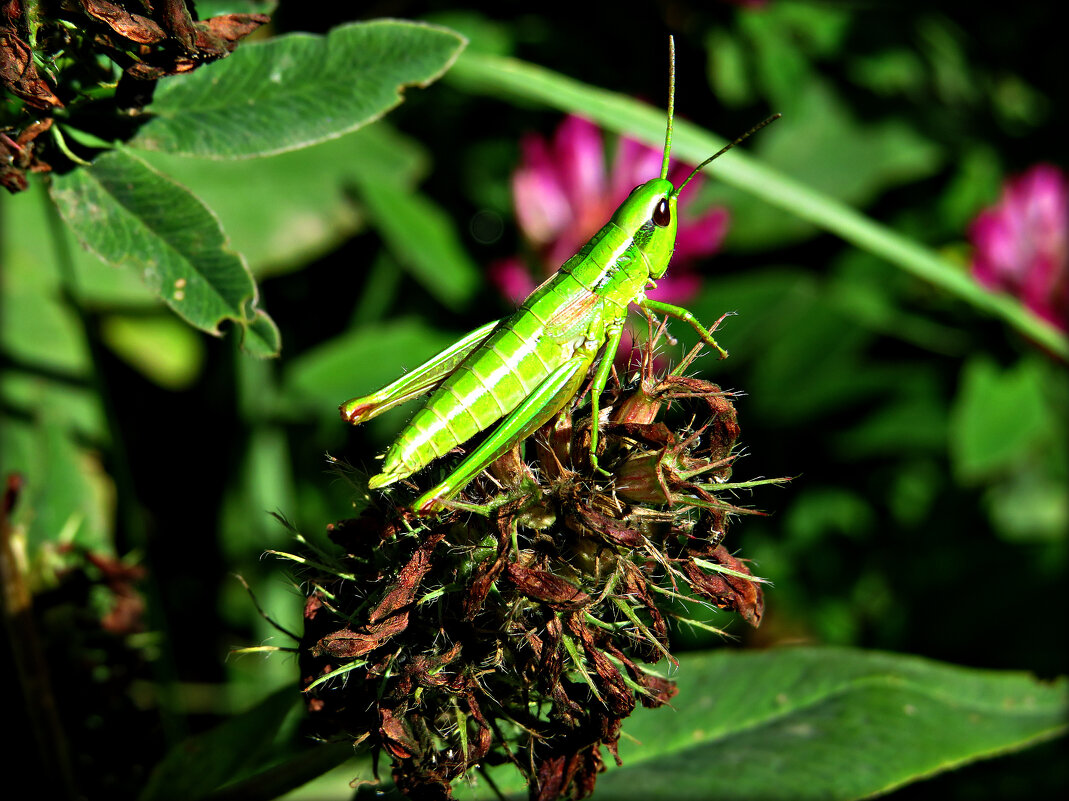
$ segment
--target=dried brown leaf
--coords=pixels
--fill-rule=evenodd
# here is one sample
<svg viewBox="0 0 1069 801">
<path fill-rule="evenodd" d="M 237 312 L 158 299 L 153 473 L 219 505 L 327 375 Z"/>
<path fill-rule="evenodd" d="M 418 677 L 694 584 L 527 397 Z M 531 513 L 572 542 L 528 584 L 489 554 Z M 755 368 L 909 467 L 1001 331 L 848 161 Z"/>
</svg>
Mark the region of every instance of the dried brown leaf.
<svg viewBox="0 0 1069 801">
<path fill-rule="evenodd" d="M 749 623 L 755 627 L 759 626 L 763 611 L 763 595 L 760 585 L 757 581 L 723 573 L 707 572 L 693 562 L 685 561 L 682 566 L 685 574 L 695 592 L 709 599 L 720 608 L 736 611 Z M 719 564 L 746 575 L 752 575 L 745 562 L 733 556 L 721 544 L 712 554 L 711 559 Z"/>
<path fill-rule="evenodd" d="M 14 29 L 0 27 L 0 83 L 15 95 L 29 105 L 42 110 L 60 108 L 64 105 L 54 93 L 49 85 L 39 74 L 33 62 L 30 48 L 18 35 Z"/>
<path fill-rule="evenodd" d="M 87 16 L 102 23 L 124 38 L 139 44 L 149 45 L 162 41 L 167 35 L 157 23 L 146 17 L 128 12 L 120 6 L 106 0 L 79 0 Z"/>
<path fill-rule="evenodd" d="M 590 596 L 567 581 L 545 570 L 526 568 L 514 563 L 509 563 L 507 569 L 508 578 L 521 594 L 543 602 L 555 609 L 564 610 L 580 608 L 592 602 Z"/>
</svg>

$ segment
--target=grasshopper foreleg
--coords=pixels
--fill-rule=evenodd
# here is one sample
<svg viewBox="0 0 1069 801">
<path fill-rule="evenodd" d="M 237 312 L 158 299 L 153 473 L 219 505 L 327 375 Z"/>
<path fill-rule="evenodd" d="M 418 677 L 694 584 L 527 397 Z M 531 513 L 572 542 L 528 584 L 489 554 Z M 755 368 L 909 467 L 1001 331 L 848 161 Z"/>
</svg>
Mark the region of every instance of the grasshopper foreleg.
<svg viewBox="0 0 1069 801">
<path fill-rule="evenodd" d="M 709 330 L 702 326 L 693 313 L 684 308 L 646 298 L 638 304 L 641 308 L 673 317 L 689 324 L 698 334 L 702 340 L 717 350 L 721 359 L 728 358 L 728 352 L 716 342 Z"/>
<path fill-rule="evenodd" d="M 591 433 L 589 453 L 591 467 L 597 472 L 607 476 L 612 474 L 600 467 L 596 454 L 600 424 L 600 396 L 606 386 L 609 375 L 612 369 L 622 336 L 625 321 L 621 319 L 610 322 L 606 327 L 606 345 L 591 387 Z"/>
</svg>

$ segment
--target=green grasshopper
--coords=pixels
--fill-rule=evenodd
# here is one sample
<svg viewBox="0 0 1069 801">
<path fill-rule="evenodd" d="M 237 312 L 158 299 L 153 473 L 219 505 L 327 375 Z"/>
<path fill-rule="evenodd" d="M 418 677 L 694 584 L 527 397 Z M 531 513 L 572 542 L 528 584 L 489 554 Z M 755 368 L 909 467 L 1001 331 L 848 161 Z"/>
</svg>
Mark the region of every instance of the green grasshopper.
<svg viewBox="0 0 1069 801">
<path fill-rule="evenodd" d="M 646 298 L 646 293 L 667 270 L 675 245 L 677 200 L 681 191 L 702 168 L 779 115 L 770 118 L 701 163 L 677 188 L 668 179 L 674 108 L 674 46 L 670 38 L 670 72 L 667 126 L 660 176 L 636 187 L 612 216 L 609 222 L 542 284 L 510 316 L 478 328 L 400 379 L 369 395 L 353 398 L 340 406 L 341 417 L 356 425 L 407 401 L 434 390 L 387 451 L 381 472 L 370 479 L 369 488 L 381 488 L 411 475 L 500 420 L 500 424 L 442 482 L 418 498 L 413 509 L 423 514 L 441 506 L 501 455 L 553 418 L 578 392 L 601 351 L 591 387 L 591 420 L 590 462 L 595 471 L 608 475 L 597 462 L 599 398 L 606 386 L 631 304 L 650 314 L 670 315 L 687 323 L 725 359 L 727 353 L 687 309 Z"/>
</svg>

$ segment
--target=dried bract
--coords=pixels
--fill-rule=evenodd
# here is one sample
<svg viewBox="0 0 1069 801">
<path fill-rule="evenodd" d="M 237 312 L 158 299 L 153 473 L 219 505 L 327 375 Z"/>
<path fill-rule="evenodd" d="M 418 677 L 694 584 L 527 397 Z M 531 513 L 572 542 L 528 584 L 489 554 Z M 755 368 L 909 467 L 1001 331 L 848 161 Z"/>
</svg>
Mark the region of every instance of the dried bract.
<svg viewBox="0 0 1069 801">
<path fill-rule="evenodd" d="M 0 0 L 0 98 L 15 101 L 0 105 L 0 184 L 13 193 L 27 189 L 26 172 L 47 172 L 52 166 L 42 159 L 34 140 L 52 125 L 54 112 L 59 108 L 73 114 L 79 107 L 109 95 L 115 110 L 134 115 L 151 99 L 155 81 L 163 77 L 188 72 L 199 66 L 224 57 L 234 50 L 238 41 L 270 20 L 264 14 L 225 14 L 201 21 L 194 20 L 186 0 L 66 0 L 62 3 L 25 3 L 21 0 Z"/>
</svg>

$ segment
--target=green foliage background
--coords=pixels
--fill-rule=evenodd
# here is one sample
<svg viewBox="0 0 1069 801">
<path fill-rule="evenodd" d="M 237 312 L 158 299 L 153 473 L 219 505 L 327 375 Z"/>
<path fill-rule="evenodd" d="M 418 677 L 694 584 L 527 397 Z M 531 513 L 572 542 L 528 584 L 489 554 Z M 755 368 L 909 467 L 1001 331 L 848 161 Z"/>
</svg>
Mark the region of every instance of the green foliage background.
<svg viewBox="0 0 1069 801">
<path fill-rule="evenodd" d="M 616 108 L 601 88 L 664 105 L 666 33 L 677 36 L 677 112 L 698 127 L 680 134 L 677 152 L 706 147 L 701 130 L 731 136 L 776 110 L 785 118 L 715 165 L 703 202 L 727 205 L 733 218 L 724 251 L 702 266 L 702 293 L 688 306 L 704 321 L 735 311 L 718 335 L 732 358 L 699 363 L 704 376 L 747 394 L 738 404 L 746 450 L 738 475 L 798 475 L 788 487 L 758 492 L 751 502 L 772 514 L 736 522 L 727 543 L 773 583 L 763 626 L 726 643 L 700 632 L 678 631 L 678 651 L 696 652 L 690 665 L 737 702 L 709 720 L 726 731 L 674 749 L 676 775 L 737 745 L 746 711 L 806 662 L 807 688 L 823 670 L 840 682 L 807 708 L 827 716 L 839 691 L 857 690 L 854 660 L 877 659 L 874 676 L 915 676 L 901 664 L 849 650 L 801 651 L 772 668 L 766 684 L 742 686 L 732 660 L 773 645 L 839 646 L 909 654 L 990 671 L 1029 671 L 1047 680 L 1064 673 L 1067 494 L 1065 339 L 1038 344 L 1022 334 L 1022 310 L 969 294 L 967 225 L 1010 175 L 1040 161 L 1066 165 L 1057 45 L 1042 7 L 853 5 L 783 1 L 757 9 L 702 3 L 652 5 L 637 17 L 560 19 L 488 5 L 460 10 L 419 3 L 389 4 L 389 16 L 432 19 L 471 38 L 455 67 L 427 89 L 410 89 L 385 121 L 320 130 L 325 116 L 363 121 L 361 73 L 344 57 L 285 79 L 298 104 L 268 93 L 254 104 L 259 117 L 197 114 L 201 106 L 241 109 L 242 98 L 159 89 L 159 116 L 125 147 L 53 181 L 61 210 L 64 191 L 99 191 L 87 175 L 151 173 L 159 193 L 184 185 L 212 211 L 258 285 L 234 288 L 228 306 L 189 321 L 205 330 L 229 316 L 224 338 L 206 337 L 171 312 L 141 280 L 144 264 L 116 270 L 80 248 L 49 213 L 44 185 L 2 200 L 2 466 L 28 479 L 15 521 L 24 529 L 38 591 L 56 586 L 61 541 L 146 565 L 147 633 L 136 644 L 152 657 L 135 683 L 137 718 L 108 720 L 90 709 L 69 727 L 80 738 L 95 727 L 116 752 L 114 790 L 140 786 L 167 747 L 259 702 L 260 717 L 218 741 L 233 754 L 199 792 L 243 775 L 309 760 L 286 689 L 296 686 L 296 665 L 286 655 L 226 657 L 231 648 L 261 643 L 291 645 L 259 615 L 233 574 L 244 576 L 265 609 L 287 629 L 300 631 L 301 600 L 288 567 L 261 554 L 293 548 L 289 533 L 268 513 L 279 511 L 311 538 L 351 509 L 351 488 L 326 471 L 324 452 L 370 467 L 404 418 L 404 410 L 352 431 L 337 418 L 338 403 L 381 385 L 490 317 L 509 311 L 485 278 L 488 263 L 523 249 L 513 219 L 509 181 L 525 131 L 549 136 L 568 106 L 586 102 L 552 77 L 555 101 L 540 99 L 532 80 L 513 87 L 496 70 L 509 55 L 581 82 Z M 1067 768 L 1045 747 L 897 790 L 896 798 L 1042 797 L 1067 784 Z M 853 798 L 1054 734 L 1064 713 L 1064 689 L 1028 682 L 1003 690 L 995 673 L 971 698 L 1036 696 L 1037 722 L 929 763 L 905 764 L 870 782 L 845 782 L 828 797 Z M 941 265 L 937 270 L 904 247 L 856 247 L 825 231 L 847 225 L 827 199 L 855 207 Z M 793 752 L 780 731 L 738 750 L 742 762 L 780 752 L 797 757 L 792 778 L 828 754 Z M 888 723 L 873 710 L 875 725 L 839 729 L 839 754 L 860 748 L 838 775 L 854 776 L 870 752 L 856 745 Z M 305 5 L 282 3 L 272 31 L 326 31 L 347 19 L 307 18 Z M 622 101 L 605 123 L 659 141 L 641 107 Z M 964 673 L 939 674 L 917 692 L 946 702 L 969 683 Z M 351 763 L 307 797 L 346 797 L 348 777 L 369 772 Z M 711 768 L 696 775 L 731 797 L 773 798 L 761 783 L 749 795 Z M 815 198 L 770 205 L 783 179 L 816 191 Z M 639 797 L 623 771 L 604 780 L 604 798 Z M 656 740 L 673 728 L 664 710 L 635 721 Z M 93 248 L 137 259 L 137 239 L 120 237 Z M 935 753 L 945 745 L 905 739 L 891 750 Z M 85 681 L 74 669 L 52 664 L 54 683 Z M 74 265 L 77 305 L 59 264 L 67 258 Z M 283 132 L 293 150 L 260 159 Z M 157 775 L 145 795 L 180 793 Z M 279 733 L 252 748 L 246 740 L 277 724 Z M 243 63 L 235 57 L 203 69 L 223 72 Z M 747 184 L 747 164 L 770 170 Z M 996 714 L 995 730 L 1015 728 Z"/>
</svg>

